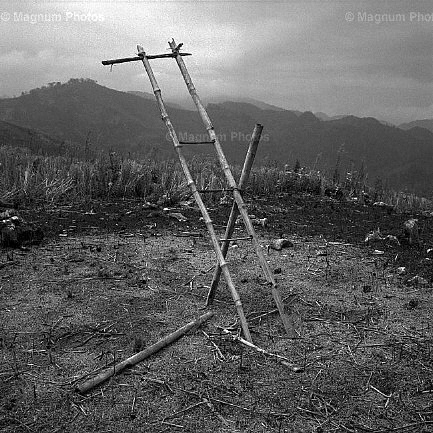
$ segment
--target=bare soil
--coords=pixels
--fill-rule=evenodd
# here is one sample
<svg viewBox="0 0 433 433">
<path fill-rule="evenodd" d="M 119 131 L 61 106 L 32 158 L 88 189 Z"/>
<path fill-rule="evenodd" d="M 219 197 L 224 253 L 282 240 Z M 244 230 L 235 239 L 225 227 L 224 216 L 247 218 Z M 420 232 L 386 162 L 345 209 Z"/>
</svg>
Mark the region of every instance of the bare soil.
<svg viewBox="0 0 433 433">
<path fill-rule="evenodd" d="M 242 243 L 229 249 L 229 266 L 248 317 L 254 343 L 270 352 L 287 357 L 302 370 L 297 372 L 230 339 L 221 332 L 224 328 L 239 329 L 235 309 L 224 281 L 220 283 L 212 319 L 196 331 L 82 396 L 74 390 L 77 384 L 151 344 L 202 314 L 216 258 L 197 209 L 184 206 L 171 212 L 180 212 L 189 219 L 183 223 L 163 212 L 136 201 L 88 204 L 21 210 L 24 217 L 41 225 L 47 237 L 42 244 L 21 250 L 0 251 L 0 432 L 177 432 L 433 432 L 433 308 L 433 267 L 427 249 L 433 247 L 433 218 L 418 215 L 421 234 L 421 244 L 407 245 L 401 235 L 404 221 L 413 215 L 388 213 L 384 209 L 316 197 L 287 195 L 270 199 L 255 198 L 248 209 L 259 218 L 268 217 L 269 226 L 257 229 L 263 247 L 282 234 L 293 241 L 295 247 L 269 253 L 268 259 L 286 303 L 293 307 L 298 339 L 287 338 L 250 243 Z M 382 233 L 400 236 L 401 245 L 386 243 L 364 245 L 366 233 L 379 227 Z M 215 206 L 210 213 L 221 236 L 230 206 Z M 423 277 L 427 283 L 408 285 L 414 275 Z M 399 275 L 396 268 L 406 266 L 406 274 Z M 240 226 L 235 233 L 245 235 Z"/>
</svg>

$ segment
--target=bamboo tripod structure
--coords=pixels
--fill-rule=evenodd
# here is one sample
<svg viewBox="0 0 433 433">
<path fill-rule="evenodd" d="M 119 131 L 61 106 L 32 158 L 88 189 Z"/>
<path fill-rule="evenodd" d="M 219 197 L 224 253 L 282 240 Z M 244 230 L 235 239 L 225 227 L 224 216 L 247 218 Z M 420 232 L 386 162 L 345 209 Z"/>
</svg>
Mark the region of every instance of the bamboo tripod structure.
<svg viewBox="0 0 433 433">
<path fill-rule="evenodd" d="M 137 57 L 103 61 L 104 66 L 132 61 L 141 60 L 148 76 L 164 122 L 169 133 L 189 187 L 201 212 L 212 241 L 217 258 L 217 262 L 210 291 L 207 298 L 207 306 L 211 304 L 214 298 L 221 274 L 224 276 L 234 302 L 246 341 L 252 342 L 251 336 L 241 301 L 232 279 L 226 260 L 230 239 L 233 233 L 236 217 L 240 214 L 243 220 L 247 232 L 252 242 L 263 272 L 270 287 L 285 330 L 289 337 L 294 337 L 294 327 L 292 314 L 287 315 L 278 288 L 271 270 L 267 262 L 248 213 L 240 190 L 246 185 L 262 130 L 262 125 L 256 125 L 238 186 L 233 176 L 218 138 L 207 112 L 201 101 L 193 84 L 182 57 L 192 54 L 178 52 L 183 44 L 177 45 L 173 39 L 169 44 L 172 53 L 148 56 L 142 47 L 137 45 L 138 53 Z M 163 58 L 175 58 L 191 96 L 209 135 L 210 141 L 200 144 L 213 144 L 221 167 L 230 189 L 233 193 L 234 201 L 224 237 L 220 246 L 211 218 L 192 177 L 186 160 L 182 152 L 183 145 L 199 143 L 180 142 L 166 110 L 162 95 L 149 61 L 150 59 Z"/>
</svg>

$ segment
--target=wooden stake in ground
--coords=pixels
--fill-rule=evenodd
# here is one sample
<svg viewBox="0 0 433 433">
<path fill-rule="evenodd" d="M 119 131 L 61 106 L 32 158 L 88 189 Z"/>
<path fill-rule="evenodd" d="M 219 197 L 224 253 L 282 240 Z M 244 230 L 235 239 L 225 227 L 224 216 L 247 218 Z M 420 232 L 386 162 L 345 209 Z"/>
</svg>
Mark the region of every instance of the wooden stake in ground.
<svg viewBox="0 0 433 433">
<path fill-rule="evenodd" d="M 254 129 L 248 149 L 241 175 L 239 182 L 239 188 L 244 189 L 248 181 L 251 169 L 253 164 L 263 128 L 261 124 L 256 124 Z M 232 237 L 234 230 L 237 217 L 240 214 L 236 203 L 233 203 L 226 229 L 224 239 L 228 239 Z M 206 305 L 211 305 L 214 299 L 221 275 L 221 268 L 217 263 L 213 276 L 211 287 L 208 293 Z M 224 258 L 226 257 L 229 247 L 229 242 L 223 242 L 221 247 Z"/>
<path fill-rule="evenodd" d="M 93 378 L 76 387 L 76 390 L 82 394 L 87 392 L 105 381 L 109 378 L 121 372 L 126 368 L 134 365 L 142 361 L 158 351 L 176 341 L 193 329 L 198 327 L 206 321 L 210 319 L 214 314 L 213 312 L 209 312 L 199 317 L 196 321 L 191 322 L 160 340 L 151 346 L 119 363 L 103 371 Z"/>
</svg>

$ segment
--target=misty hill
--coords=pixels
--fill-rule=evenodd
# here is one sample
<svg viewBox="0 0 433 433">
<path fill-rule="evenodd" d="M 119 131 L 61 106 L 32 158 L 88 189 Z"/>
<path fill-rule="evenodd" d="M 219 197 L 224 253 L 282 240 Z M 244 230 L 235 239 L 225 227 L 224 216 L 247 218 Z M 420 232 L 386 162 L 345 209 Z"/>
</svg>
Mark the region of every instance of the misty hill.
<svg viewBox="0 0 433 433">
<path fill-rule="evenodd" d="M 324 121 L 337 120 L 345 117 L 348 115 L 340 115 L 330 116 L 323 112 L 315 112 L 314 115 L 321 120 Z"/>
<path fill-rule="evenodd" d="M 330 116 L 323 112 L 316 112 L 313 114 L 321 120 L 324 121 L 338 120 L 344 118 L 349 116 L 347 115 L 338 115 Z M 393 124 L 384 120 L 380 119 L 375 119 L 377 120 L 381 123 L 387 126 L 394 126 Z"/>
<path fill-rule="evenodd" d="M 60 140 L 69 140 L 76 143 L 83 144 L 89 141 L 93 149 L 114 150 L 125 153 L 140 153 L 156 146 L 159 153 L 169 153 L 174 155 L 170 143 L 165 138 L 165 130 L 161 120 L 159 111 L 154 100 L 102 87 L 91 80 L 73 79 L 65 84 L 55 83 L 40 89 L 35 89 L 19 97 L 0 100 L 0 119 L 25 127 L 39 130 Z M 194 130 L 189 121 L 191 112 L 182 119 L 187 128 Z M 185 110 L 173 110 L 179 112 L 181 117 Z M 196 121 L 200 120 L 196 114 Z"/>
<path fill-rule="evenodd" d="M 38 131 L 31 129 L 18 126 L 4 121 L 0 121 L 0 146 L 8 146 L 26 149 L 35 154 L 56 156 L 59 155 L 66 155 L 72 152 L 76 155 L 79 154 L 84 154 L 84 146 L 80 147 L 72 143 L 57 139 Z"/>
<path fill-rule="evenodd" d="M 416 120 L 411 122 L 405 123 L 399 125 L 399 128 L 406 130 L 416 127 L 428 129 L 429 131 L 433 132 L 433 119 L 425 119 L 421 120 Z"/>
<path fill-rule="evenodd" d="M 146 92 L 138 91 L 129 91 L 126 93 L 137 96 L 153 101 L 155 101 L 155 97 L 154 94 Z M 175 102 L 171 102 L 165 98 L 164 99 L 165 104 L 169 107 L 180 109 L 183 109 L 183 107 Z"/>
<path fill-rule="evenodd" d="M 202 103 L 206 106 L 210 104 L 220 104 L 228 102 L 243 103 L 252 105 L 263 110 L 284 111 L 290 111 L 298 115 L 302 114 L 302 112 L 297 110 L 287 110 L 283 108 L 270 104 L 264 102 L 253 98 L 248 97 L 232 96 L 228 95 L 208 97 L 204 94 L 202 98 L 201 96 Z M 171 99 L 167 99 L 168 103 L 177 107 L 189 110 L 195 110 L 195 106 L 193 102 L 190 97 L 183 97 L 185 98 Z"/>
<path fill-rule="evenodd" d="M 287 110 L 263 109 L 247 102 L 225 102 L 216 104 L 208 104 L 208 111 L 230 162 L 242 164 L 254 123 L 261 123 L 265 126 L 257 157 L 257 165 L 266 161 L 293 166 L 298 158 L 302 165 L 316 168 L 330 172 L 334 169 L 339 155 L 341 169 L 359 168 L 364 161 L 371 183 L 379 176 L 395 187 L 410 189 L 430 196 L 433 182 L 433 133 L 423 129 L 421 133 L 413 130 L 405 131 L 397 127 L 385 125 L 373 118 L 362 118 L 347 116 L 338 119 L 323 121 L 310 112 L 300 114 Z M 39 130 L 59 140 L 68 140 L 82 145 L 88 141 L 94 149 L 114 150 L 125 155 L 131 153 L 135 156 L 157 158 L 176 157 L 154 99 L 113 90 L 99 85 L 92 80 L 74 79 L 65 84 L 51 83 L 48 87 L 33 90 L 19 97 L 0 100 L 0 119 L 25 127 Z M 206 132 L 197 112 L 169 107 L 170 117 L 181 141 L 200 141 L 207 140 Z M 213 155 L 208 146 L 185 146 L 187 155 Z"/>
<path fill-rule="evenodd" d="M 270 104 L 264 102 L 253 98 L 245 97 L 233 97 L 228 96 L 213 97 L 207 99 L 207 103 L 218 104 L 228 102 L 232 102 L 248 104 L 252 105 L 263 110 L 282 111 L 288 111 L 280 107 Z M 300 115 L 301 113 L 300 111 L 290 110 Z"/>
</svg>

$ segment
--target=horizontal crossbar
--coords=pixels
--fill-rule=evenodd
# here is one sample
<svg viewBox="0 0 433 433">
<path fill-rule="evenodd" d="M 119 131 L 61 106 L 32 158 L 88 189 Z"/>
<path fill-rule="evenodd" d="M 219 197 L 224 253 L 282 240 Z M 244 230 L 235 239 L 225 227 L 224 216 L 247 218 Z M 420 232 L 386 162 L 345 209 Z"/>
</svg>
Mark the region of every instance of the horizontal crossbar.
<svg viewBox="0 0 433 433">
<path fill-rule="evenodd" d="M 223 239 L 220 239 L 220 242 L 228 242 L 233 241 L 246 240 L 250 240 L 253 238 L 250 236 L 246 237 L 232 238 Z"/>
<path fill-rule="evenodd" d="M 227 189 L 212 189 L 198 190 L 199 193 L 208 193 L 225 192 L 233 192 L 233 189 L 229 189 L 231 188 Z"/>
<path fill-rule="evenodd" d="M 209 144 L 213 144 L 216 142 L 213 140 L 211 141 L 191 141 L 193 142 L 185 141 L 179 141 L 179 144 L 184 145 L 194 145 Z"/>
<path fill-rule="evenodd" d="M 102 61 L 103 66 L 104 65 L 108 65 L 124 63 L 129 62 L 142 60 L 144 56 L 135 56 L 137 57 L 122 58 L 118 59 L 106 60 Z M 181 56 L 189 56 L 193 54 L 189 53 L 164 53 L 166 54 L 152 55 L 146 55 L 147 60 L 148 59 L 169 58 L 174 58 L 178 54 Z"/>
</svg>

